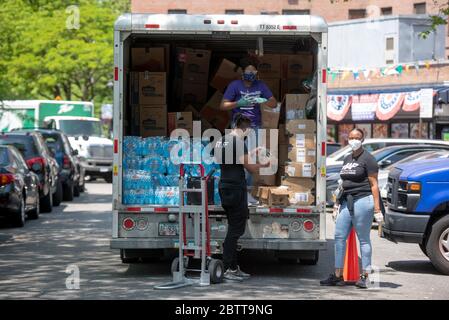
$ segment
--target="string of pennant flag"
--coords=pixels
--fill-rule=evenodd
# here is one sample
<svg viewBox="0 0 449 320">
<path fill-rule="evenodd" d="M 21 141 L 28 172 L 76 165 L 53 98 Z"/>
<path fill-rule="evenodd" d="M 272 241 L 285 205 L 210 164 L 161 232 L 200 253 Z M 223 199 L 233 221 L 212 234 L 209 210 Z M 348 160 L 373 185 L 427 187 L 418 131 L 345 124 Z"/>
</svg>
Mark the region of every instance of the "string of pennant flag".
<svg viewBox="0 0 449 320">
<path fill-rule="evenodd" d="M 420 74 L 419 73 L 421 68 L 423 67 L 430 70 L 431 63 L 427 61 L 423 63 L 418 62 L 411 64 L 401 64 L 389 66 L 378 68 L 363 68 L 341 69 L 336 69 L 328 68 L 328 73 L 330 77 L 330 81 L 332 82 L 336 81 L 338 77 L 342 80 L 344 80 L 352 76 L 354 80 L 359 80 L 363 77 L 367 80 L 374 78 L 380 78 L 390 76 L 401 76 L 405 72 L 410 72 L 414 69 L 416 73 Z"/>
</svg>

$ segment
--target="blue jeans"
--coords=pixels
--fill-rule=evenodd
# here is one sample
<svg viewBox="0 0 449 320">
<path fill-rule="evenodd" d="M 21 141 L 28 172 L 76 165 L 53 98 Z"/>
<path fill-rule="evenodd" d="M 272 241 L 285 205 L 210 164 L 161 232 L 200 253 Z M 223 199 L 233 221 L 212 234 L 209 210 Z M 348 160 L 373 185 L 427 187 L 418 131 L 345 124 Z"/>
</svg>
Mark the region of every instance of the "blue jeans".
<svg viewBox="0 0 449 320">
<path fill-rule="evenodd" d="M 368 272 L 371 268 L 371 264 L 372 250 L 370 238 L 370 233 L 374 215 L 374 199 L 372 195 L 354 201 L 354 215 L 351 216 L 345 200 L 341 205 L 339 214 L 336 221 L 335 240 L 335 268 L 338 269 L 344 268 L 344 262 L 346 250 L 346 241 L 353 226 L 354 227 L 360 243 L 361 256 L 362 262 L 362 269 Z"/>
</svg>

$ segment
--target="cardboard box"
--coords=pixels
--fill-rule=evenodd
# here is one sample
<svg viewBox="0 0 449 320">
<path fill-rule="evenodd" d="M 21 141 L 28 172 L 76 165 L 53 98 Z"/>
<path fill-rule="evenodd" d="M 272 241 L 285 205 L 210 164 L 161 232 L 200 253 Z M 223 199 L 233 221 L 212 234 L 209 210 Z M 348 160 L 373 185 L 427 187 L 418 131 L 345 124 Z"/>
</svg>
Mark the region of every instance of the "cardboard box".
<svg viewBox="0 0 449 320">
<path fill-rule="evenodd" d="M 280 115 L 280 111 L 281 109 L 279 104 L 279 106 L 275 108 L 271 108 L 265 105 L 261 105 L 261 106 L 262 128 L 269 129 L 277 129 L 279 124 Z"/>
<path fill-rule="evenodd" d="M 312 163 L 299 163 L 293 162 L 288 164 L 285 168 L 285 175 L 290 177 L 294 177 L 313 178 L 316 174 L 316 168 L 314 164 Z"/>
<path fill-rule="evenodd" d="M 289 145 L 290 145 L 295 148 L 307 148 L 315 150 L 316 148 L 316 137 L 314 134 L 308 133 L 297 133 L 290 137 L 289 138 Z"/>
<path fill-rule="evenodd" d="M 315 133 L 316 131 L 316 122 L 313 120 L 290 120 L 286 122 L 286 128 L 288 135 L 292 134 L 311 133 Z"/>
<path fill-rule="evenodd" d="M 280 79 L 281 77 L 281 56 L 277 54 L 265 54 L 265 55 L 258 57 L 259 61 L 258 68 L 258 73 L 260 77 L 265 79 L 269 78 L 276 79 Z"/>
<path fill-rule="evenodd" d="M 216 110 L 220 110 L 220 106 L 223 99 L 223 95 L 220 91 L 216 91 L 212 96 L 206 103 L 205 106 L 209 107 Z"/>
<path fill-rule="evenodd" d="M 309 94 L 287 94 L 285 96 L 286 116 L 286 120 L 305 119 L 306 119 L 306 115 L 305 110 L 306 104 L 310 96 Z"/>
<path fill-rule="evenodd" d="M 228 128 L 231 121 L 231 115 L 230 111 L 224 111 L 218 110 L 206 105 L 201 111 L 200 113 L 202 118 L 206 120 L 214 127 L 221 131 L 222 133 L 227 128 Z"/>
<path fill-rule="evenodd" d="M 207 95 L 208 87 L 206 83 L 197 83 L 189 81 L 178 79 L 176 86 L 176 95 L 179 100 L 183 106 L 190 104 L 196 104 L 203 105 L 207 100 Z"/>
<path fill-rule="evenodd" d="M 262 81 L 265 82 L 265 83 L 273 94 L 277 101 L 280 101 L 280 80 L 279 78 L 275 79 L 269 78 L 261 78 Z"/>
<path fill-rule="evenodd" d="M 151 48 L 131 48 L 132 64 L 132 71 L 141 71 L 162 72 L 166 72 L 166 63 L 165 48 L 158 48 L 155 47 Z"/>
<path fill-rule="evenodd" d="M 309 78 L 309 76 L 307 75 L 300 75 L 300 77 L 296 79 L 282 79 L 281 82 L 281 91 L 280 96 L 283 97 L 287 94 L 305 94 L 307 93 L 305 89 L 302 84 L 303 81 Z"/>
<path fill-rule="evenodd" d="M 275 186 L 276 184 L 276 174 L 270 175 L 265 175 L 253 174 L 253 185 L 256 186 Z"/>
<path fill-rule="evenodd" d="M 209 75 L 209 68 L 211 55 L 211 51 L 207 50 L 194 49 L 188 48 L 177 48 L 177 69 L 176 71 L 177 77 L 182 79 L 191 83 L 196 83 L 207 84 Z"/>
<path fill-rule="evenodd" d="M 315 184 L 315 180 L 308 178 L 287 177 L 282 180 L 282 186 L 287 186 L 290 194 L 289 200 L 291 205 L 299 206 L 304 205 L 310 205 L 314 204 L 315 200 L 314 194 Z"/>
<path fill-rule="evenodd" d="M 167 105 L 140 105 L 140 132 L 142 137 L 159 136 L 167 136 Z"/>
<path fill-rule="evenodd" d="M 288 158 L 287 162 L 308 163 L 316 163 L 316 151 L 315 149 L 305 148 L 298 148 L 290 146 L 288 147 L 288 151 L 287 158 Z"/>
<path fill-rule="evenodd" d="M 266 205 L 271 206 L 289 206 L 289 201 L 290 193 L 287 188 L 277 187 L 258 187 L 258 196 L 260 203 Z"/>
<path fill-rule="evenodd" d="M 192 114 L 193 121 L 201 121 L 201 131 L 203 132 L 205 130 L 212 128 L 212 126 L 208 121 L 203 118 L 202 117 L 200 113 L 196 108 L 191 105 L 188 105 L 185 109 L 184 111 L 189 112 L 193 113 Z"/>
<path fill-rule="evenodd" d="M 314 66 L 313 55 L 305 53 L 301 53 L 293 55 L 281 55 L 282 74 L 281 75 L 283 79 L 287 79 L 298 78 L 302 74 L 309 74 L 309 75 L 313 73 Z"/>
<path fill-rule="evenodd" d="M 166 72 L 131 72 L 131 104 L 136 105 L 162 105 L 166 104 Z"/>
<path fill-rule="evenodd" d="M 192 112 L 176 112 L 174 113 L 168 113 L 168 134 L 170 135 L 173 130 L 178 129 L 184 129 L 188 131 L 191 137 L 193 133 L 193 117 Z"/>
<path fill-rule="evenodd" d="M 226 59 L 223 59 L 219 67 L 211 81 L 210 86 L 218 90 L 223 93 L 227 87 L 232 81 L 241 79 L 242 75 L 242 69 L 232 62 Z"/>
</svg>

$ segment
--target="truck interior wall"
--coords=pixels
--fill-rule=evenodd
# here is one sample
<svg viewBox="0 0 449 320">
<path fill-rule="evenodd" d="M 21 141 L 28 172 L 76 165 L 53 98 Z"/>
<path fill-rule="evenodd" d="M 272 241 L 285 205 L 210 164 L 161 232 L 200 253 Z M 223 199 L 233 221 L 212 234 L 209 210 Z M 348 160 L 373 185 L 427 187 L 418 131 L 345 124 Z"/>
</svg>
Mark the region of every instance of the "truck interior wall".
<svg viewBox="0 0 449 320">
<path fill-rule="evenodd" d="M 209 78 L 214 75 L 223 59 L 228 59 L 238 65 L 241 58 L 247 56 L 249 52 L 255 52 L 258 48 L 258 36 L 251 36 L 233 35 L 228 39 L 217 39 L 210 35 L 173 35 L 169 36 L 165 35 L 139 35 L 137 36 L 132 36 L 125 41 L 124 51 L 125 64 L 124 99 L 124 136 L 129 135 L 133 135 L 130 131 L 131 126 L 130 122 L 133 116 L 131 110 L 129 95 L 130 90 L 131 50 L 132 48 L 157 47 L 168 44 L 170 49 L 169 60 L 169 71 L 167 75 L 167 99 L 168 112 L 179 112 L 181 107 L 176 101 L 175 92 L 175 79 L 176 47 L 208 50 L 212 51 L 209 72 Z M 312 53 L 315 58 L 317 49 L 317 44 L 311 37 L 299 36 L 279 37 L 281 36 L 263 36 L 263 46 L 264 54 L 283 54 Z M 215 93 L 216 89 L 209 87 L 208 92 L 208 99 Z M 316 57 L 313 64 L 316 65 Z"/>
<path fill-rule="evenodd" d="M 169 46 L 169 72 L 167 72 L 167 112 L 181 112 L 185 106 L 181 106 L 179 102 L 176 98 L 175 89 L 176 70 L 175 66 L 177 57 L 176 48 L 186 48 L 207 50 L 211 51 L 211 56 L 209 68 L 209 82 L 219 67 L 222 60 L 227 59 L 238 65 L 241 58 L 247 57 L 249 53 L 255 53 L 259 45 L 258 36 L 244 35 L 233 35 L 227 39 L 221 39 L 208 35 L 132 35 L 125 41 L 124 50 L 124 68 L 125 72 L 124 77 L 124 107 L 122 115 L 124 119 L 122 131 L 124 136 L 140 135 L 138 130 L 133 125 L 135 116 L 131 102 L 131 86 L 132 58 L 131 49 L 138 48 Z M 316 70 L 318 45 L 312 37 L 307 36 L 263 36 L 263 54 L 293 55 L 304 53 L 313 55 L 313 65 L 311 69 Z M 217 90 L 209 86 L 207 99 L 208 101 Z M 195 106 L 199 112 L 203 105 Z M 283 118 L 281 110 L 281 120 Z M 316 195 L 315 191 L 312 192 Z"/>
</svg>

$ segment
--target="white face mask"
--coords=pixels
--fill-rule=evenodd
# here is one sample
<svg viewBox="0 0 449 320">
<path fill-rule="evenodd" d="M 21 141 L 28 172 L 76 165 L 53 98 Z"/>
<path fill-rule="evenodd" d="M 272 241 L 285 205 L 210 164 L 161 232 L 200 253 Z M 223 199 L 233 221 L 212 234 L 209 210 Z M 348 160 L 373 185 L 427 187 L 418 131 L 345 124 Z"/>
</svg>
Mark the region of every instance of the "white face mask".
<svg viewBox="0 0 449 320">
<path fill-rule="evenodd" d="M 355 151 L 361 148 L 362 144 L 362 141 L 354 139 L 352 139 L 348 141 L 348 143 L 352 150 Z"/>
</svg>

